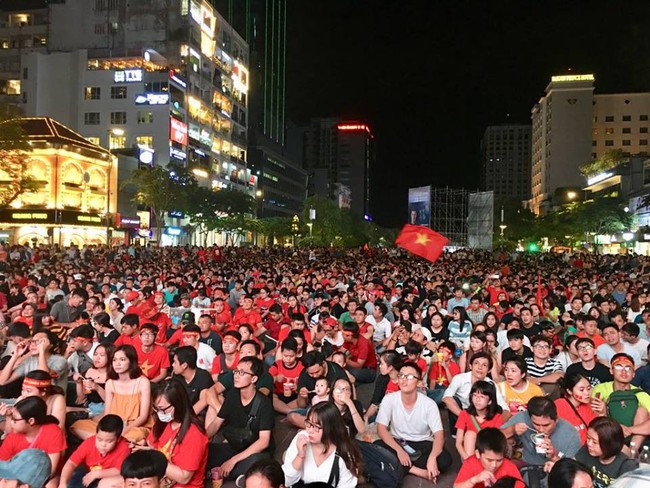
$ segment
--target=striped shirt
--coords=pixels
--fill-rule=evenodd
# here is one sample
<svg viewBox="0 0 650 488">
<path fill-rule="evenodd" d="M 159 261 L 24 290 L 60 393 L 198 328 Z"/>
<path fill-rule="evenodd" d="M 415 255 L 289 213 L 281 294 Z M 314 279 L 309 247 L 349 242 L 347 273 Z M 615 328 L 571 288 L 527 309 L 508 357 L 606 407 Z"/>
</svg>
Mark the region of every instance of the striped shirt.
<svg viewBox="0 0 650 488">
<path fill-rule="evenodd" d="M 535 363 L 534 358 L 527 357 L 525 361 L 527 365 L 528 375 L 533 378 L 539 378 L 553 373 L 562 372 L 562 366 L 560 362 L 552 358 L 548 358 L 544 366 L 539 366 Z"/>
</svg>

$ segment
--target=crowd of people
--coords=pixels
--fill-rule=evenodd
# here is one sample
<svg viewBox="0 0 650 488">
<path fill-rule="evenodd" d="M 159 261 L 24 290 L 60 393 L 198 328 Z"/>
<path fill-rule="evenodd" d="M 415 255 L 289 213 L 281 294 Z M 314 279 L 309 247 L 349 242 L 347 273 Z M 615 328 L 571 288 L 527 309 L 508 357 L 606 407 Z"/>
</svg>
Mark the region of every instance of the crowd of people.
<svg viewBox="0 0 650 488">
<path fill-rule="evenodd" d="M 546 254 L 510 254 L 459 250 L 431 264 L 397 249 L 317 249 L 249 248 L 53 247 L 5 246 L 0 249 L 0 328 L 4 351 L 0 363 L 0 480 L 6 471 L 31 488 L 141 486 L 134 481 L 146 478 L 165 488 L 216 486 L 231 479 L 247 485 L 261 475 L 269 487 L 325 484 L 349 488 L 367 481 L 389 488 L 400 485 L 406 473 L 435 483 L 459 456 L 462 462 L 453 488 L 498 486 L 519 488 L 541 482 L 556 488 L 606 487 L 650 457 L 646 440 L 650 433 L 650 367 L 647 363 L 650 334 L 650 259 L 636 255 Z M 284 422 L 296 432 L 283 453 L 276 452 L 278 422 Z M 358 393 L 373 392 L 369 402 Z"/>
</svg>

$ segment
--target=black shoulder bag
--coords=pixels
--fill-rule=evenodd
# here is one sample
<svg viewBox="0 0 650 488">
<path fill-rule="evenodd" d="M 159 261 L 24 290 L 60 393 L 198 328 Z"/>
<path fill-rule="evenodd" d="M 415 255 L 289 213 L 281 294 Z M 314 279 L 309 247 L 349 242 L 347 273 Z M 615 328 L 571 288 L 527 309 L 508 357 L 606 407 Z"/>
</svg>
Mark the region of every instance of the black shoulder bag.
<svg viewBox="0 0 650 488">
<path fill-rule="evenodd" d="M 257 392 L 252 402 L 251 410 L 245 427 L 237 427 L 226 425 L 223 430 L 223 434 L 228 443 L 238 452 L 242 452 L 255 442 L 258 438 L 258 434 L 253 432 L 251 428 L 251 424 L 257 417 L 261 402 L 260 393 Z"/>
</svg>

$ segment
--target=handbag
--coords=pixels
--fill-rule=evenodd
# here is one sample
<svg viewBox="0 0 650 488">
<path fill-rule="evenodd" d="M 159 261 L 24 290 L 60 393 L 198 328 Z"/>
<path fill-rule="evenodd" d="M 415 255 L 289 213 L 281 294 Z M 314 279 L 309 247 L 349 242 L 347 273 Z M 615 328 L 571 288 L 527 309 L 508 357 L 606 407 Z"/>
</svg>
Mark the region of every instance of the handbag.
<svg viewBox="0 0 650 488">
<path fill-rule="evenodd" d="M 258 436 L 251 428 L 251 425 L 257 416 L 261 402 L 260 393 L 257 393 L 253 400 L 250 413 L 246 425 L 243 427 L 237 427 L 226 425 L 223 430 L 223 434 L 228 443 L 238 452 L 242 452 L 255 442 Z"/>
</svg>

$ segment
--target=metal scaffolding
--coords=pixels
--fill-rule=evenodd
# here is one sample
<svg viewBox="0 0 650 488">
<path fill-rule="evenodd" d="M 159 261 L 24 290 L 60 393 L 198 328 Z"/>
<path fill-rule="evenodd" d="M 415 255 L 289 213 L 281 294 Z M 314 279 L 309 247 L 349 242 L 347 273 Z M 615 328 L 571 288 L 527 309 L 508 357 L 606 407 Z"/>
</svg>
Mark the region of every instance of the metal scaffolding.
<svg viewBox="0 0 650 488">
<path fill-rule="evenodd" d="M 470 193 L 468 202 L 467 233 L 468 237 L 467 244 L 468 248 L 479 249 L 492 250 L 493 240 L 494 225 L 493 221 L 494 217 L 494 195 L 493 191 Z"/>
<path fill-rule="evenodd" d="M 431 228 L 450 239 L 449 246 L 460 247 L 467 247 L 468 229 L 467 225 L 469 192 L 464 189 L 455 189 L 447 187 L 445 188 L 432 188 L 431 193 Z"/>
</svg>

